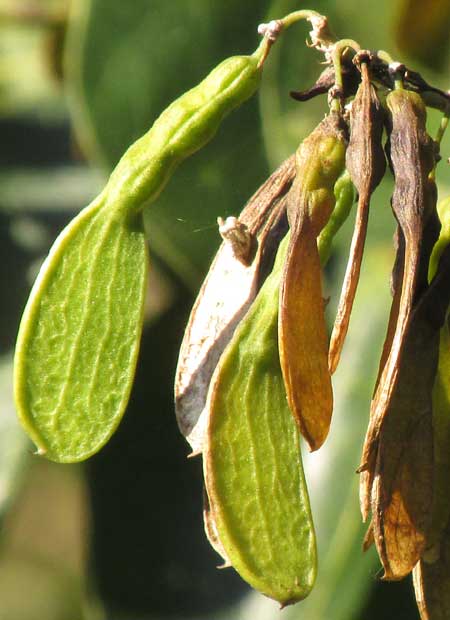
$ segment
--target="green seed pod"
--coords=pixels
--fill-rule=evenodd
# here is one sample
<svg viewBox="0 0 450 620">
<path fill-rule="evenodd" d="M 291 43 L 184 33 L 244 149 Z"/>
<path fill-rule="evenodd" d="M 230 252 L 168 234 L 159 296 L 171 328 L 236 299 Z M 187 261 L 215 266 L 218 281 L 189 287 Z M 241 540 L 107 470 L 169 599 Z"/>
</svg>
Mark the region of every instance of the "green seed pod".
<svg viewBox="0 0 450 620">
<path fill-rule="evenodd" d="M 311 450 L 320 448 L 328 433 L 333 405 L 331 379 L 328 367 L 328 337 L 325 321 L 321 282 L 321 270 L 317 238 L 329 219 L 335 204 L 334 185 L 345 166 L 346 128 L 340 116 L 334 112 L 325 118 L 302 144 L 297 152 L 297 175 L 288 197 L 288 217 L 291 230 L 290 244 L 281 282 L 280 297 L 279 343 L 281 364 L 289 406 L 296 421 Z"/>
<path fill-rule="evenodd" d="M 161 114 L 147 134 L 135 142 L 126 152 L 112 174 L 106 188 L 107 201 L 126 211 L 142 209 L 144 205 L 156 199 L 170 178 L 177 165 L 204 146 L 215 134 L 224 117 L 254 94 L 259 86 L 262 70 L 260 63 L 263 57 L 264 41 L 253 55 L 232 57 L 225 60 L 212 71 L 203 81 L 177 99 Z"/>
<path fill-rule="evenodd" d="M 55 461 L 67 462 L 82 460 L 96 452 L 109 438 L 119 423 L 126 406 L 132 383 L 141 333 L 147 261 L 141 210 L 146 204 L 156 199 L 178 163 L 203 146 L 214 134 L 225 115 L 248 98 L 257 88 L 267 47 L 265 39 L 253 56 L 232 57 L 223 62 L 201 83 L 173 103 L 159 118 L 147 134 L 130 147 L 118 164 L 102 194 L 63 231 L 53 246 L 34 286 L 23 316 L 18 336 L 15 360 L 15 399 L 20 420 L 42 454 Z"/>
<path fill-rule="evenodd" d="M 295 173 L 295 159 L 293 155 L 278 168 L 252 197 L 240 215 L 238 221 L 255 246 L 249 260 L 242 260 L 242 256 L 237 256 L 233 241 L 225 239 L 214 260 L 192 310 L 181 346 L 175 381 L 175 406 L 179 428 L 190 444 L 194 454 L 202 451 L 204 425 L 208 414 L 205 408 L 208 389 L 213 372 L 224 349 L 231 338 L 236 327 L 251 305 L 264 279 L 264 265 L 274 257 L 280 235 L 280 222 L 286 210 L 286 195 L 291 186 Z"/>
<path fill-rule="evenodd" d="M 236 330 L 222 357 L 213 377 L 209 393 L 209 416 L 204 453 L 204 472 L 211 513 L 224 552 L 240 575 L 256 589 L 285 605 L 303 599 L 311 590 L 316 576 L 316 552 L 314 532 L 301 460 L 298 430 L 287 405 L 277 348 L 278 290 L 281 270 L 288 244 L 287 238 L 280 247 L 274 269 L 264 284 L 249 311 Z"/>
<path fill-rule="evenodd" d="M 280 278 L 289 242 L 286 238 L 279 248 L 275 265 L 245 317 L 239 325 L 216 367 L 209 393 L 207 407 L 207 431 L 203 453 L 206 485 L 209 498 L 205 503 L 205 529 L 212 545 L 227 565 L 231 564 L 252 586 L 284 604 L 304 598 L 313 586 L 316 572 L 316 553 L 314 533 L 299 447 L 298 429 L 287 406 L 277 347 L 278 299 Z M 332 238 L 347 216 L 354 192 L 348 176 L 342 175 L 335 184 L 336 218 L 319 244 L 319 255 L 327 256 Z M 270 505 L 263 500 L 270 495 Z"/>
</svg>

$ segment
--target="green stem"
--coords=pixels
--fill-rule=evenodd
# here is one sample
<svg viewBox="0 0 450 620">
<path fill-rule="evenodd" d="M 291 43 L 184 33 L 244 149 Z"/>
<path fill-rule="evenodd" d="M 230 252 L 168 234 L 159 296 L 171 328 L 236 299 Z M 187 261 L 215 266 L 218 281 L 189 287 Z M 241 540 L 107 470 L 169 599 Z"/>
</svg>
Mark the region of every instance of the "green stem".
<svg viewBox="0 0 450 620">
<path fill-rule="evenodd" d="M 310 10 L 299 10 L 290 13 L 281 19 L 273 20 L 266 24 L 261 24 L 258 28 L 258 32 L 263 35 L 266 41 L 267 49 L 263 61 L 267 54 L 268 50 L 272 44 L 276 41 L 282 31 L 298 21 L 305 20 L 310 21 L 313 29 L 311 33 L 312 43 L 312 47 L 317 47 L 322 50 L 331 47 L 336 40 L 329 29 L 327 18 L 316 11 Z"/>
<path fill-rule="evenodd" d="M 342 56 L 347 49 L 352 49 L 357 53 L 360 49 L 359 43 L 351 39 L 343 39 L 334 44 L 332 54 L 332 58 L 335 74 L 335 84 L 341 94 L 342 94 L 343 90 L 342 63 L 341 62 Z M 341 97 L 336 97 L 331 104 L 331 109 L 337 111 L 341 111 Z"/>
<path fill-rule="evenodd" d="M 344 53 L 348 49 L 352 49 L 356 52 L 360 51 L 360 47 L 358 43 L 351 39 L 342 39 L 337 42 L 334 46 L 332 55 L 332 59 L 335 72 L 335 83 L 341 90 L 343 87 L 342 68 L 341 59 Z"/>
<path fill-rule="evenodd" d="M 312 10 L 299 10 L 292 12 L 286 16 L 281 20 L 280 20 L 285 28 L 286 28 L 295 23 L 301 20 L 310 20 L 316 18 L 326 20 L 326 17 L 325 17 L 316 11 Z"/>
<path fill-rule="evenodd" d="M 388 64 L 388 65 L 393 63 L 394 62 L 392 57 L 387 52 L 383 50 L 379 50 L 378 52 L 377 50 L 377 56 L 383 61 Z"/>
</svg>

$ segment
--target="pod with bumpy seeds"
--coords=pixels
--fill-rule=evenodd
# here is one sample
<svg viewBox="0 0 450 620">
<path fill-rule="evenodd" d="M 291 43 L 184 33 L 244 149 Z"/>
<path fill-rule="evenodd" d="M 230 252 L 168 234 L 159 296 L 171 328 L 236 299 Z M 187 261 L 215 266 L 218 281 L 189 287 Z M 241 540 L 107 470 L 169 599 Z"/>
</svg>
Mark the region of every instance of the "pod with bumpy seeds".
<svg viewBox="0 0 450 620">
<path fill-rule="evenodd" d="M 145 205 L 157 198 L 177 165 L 212 139 L 224 116 L 255 93 L 260 80 L 261 67 L 270 43 L 265 39 L 253 55 L 228 58 L 212 71 L 200 84 L 180 97 L 161 114 L 147 134 L 130 147 L 118 164 L 102 194 L 64 230 L 53 246 L 34 286 L 23 316 L 18 336 L 15 359 L 15 399 L 20 420 L 42 454 L 55 461 L 67 462 L 82 460 L 94 453 L 107 441 L 119 423 L 126 406 L 133 379 L 141 332 L 147 260 L 141 210 Z"/>
</svg>

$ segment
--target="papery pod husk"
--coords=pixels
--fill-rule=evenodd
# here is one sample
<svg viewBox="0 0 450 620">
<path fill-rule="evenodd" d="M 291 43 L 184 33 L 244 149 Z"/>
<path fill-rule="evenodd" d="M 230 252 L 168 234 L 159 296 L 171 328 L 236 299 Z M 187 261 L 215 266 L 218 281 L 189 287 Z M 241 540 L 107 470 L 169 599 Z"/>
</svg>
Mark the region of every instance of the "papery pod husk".
<svg viewBox="0 0 450 620">
<path fill-rule="evenodd" d="M 223 242 L 213 262 L 192 310 L 180 350 L 175 382 L 175 406 L 179 428 L 190 444 L 194 454 L 201 452 L 207 414 L 205 408 L 208 389 L 212 375 L 222 352 L 231 338 L 236 327 L 247 311 L 255 297 L 273 260 L 280 237 L 286 230 L 284 215 L 286 207 L 285 196 L 291 186 L 295 173 L 295 160 L 293 155 L 285 161 L 253 195 L 239 217 L 239 222 L 246 226 L 254 244 L 253 252 L 246 261 L 236 256 L 232 245 L 227 241 Z"/>
<path fill-rule="evenodd" d="M 316 544 L 307 490 L 302 467 L 298 428 L 287 405 L 277 346 L 278 294 L 280 275 L 288 243 L 286 238 L 280 247 L 274 269 L 265 282 L 249 311 L 236 330 L 215 371 L 208 396 L 209 419 L 203 455 L 205 480 L 211 514 L 222 546 L 232 565 L 251 586 L 284 605 L 303 599 L 310 592 L 316 577 Z"/>
<path fill-rule="evenodd" d="M 359 195 L 354 231 L 340 299 L 329 348 L 329 368 L 332 375 L 336 371 L 348 327 L 360 273 L 368 222 L 370 201 L 371 195 L 384 176 L 386 164 L 382 143 L 382 136 L 384 124 L 384 113 L 375 88 L 371 83 L 367 60 L 361 55 L 361 82 L 352 104 L 350 115 L 350 138 L 346 154 L 346 167 Z"/>
<path fill-rule="evenodd" d="M 385 572 L 385 579 L 399 579 L 410 573 L 421 557 L 432 559 L 436 539 L 445 524 L 450 506 L 446 499 L 450 469 L 450 460 L 442 441 L 449 438 L 450 403 L 444 404 L 436 391 L 443 388 L 436 379 L 444 373 L 440 380 L 448 383 L 443 355 L 446 350 L 441 334 L 450 301 L 450 247 L 444 253 L 435 277 L 416 305 L 405 341 L 395 390 L 379 433 L 377 459 L 372 491 L 372 507 L 374 538 Z"/>
<path fill-rule="evenodd" d="M 364 445 L 360 471 L 365 472 L 361 479 L 361 499 L 363 518 L 367 515 L 380 429 L 389 407 L 396 385 L 403 347 L 409 326 L 414 305 L 427 286 L 427 275 L 429 260 L 433 246 L 438 237 L 440 226 L 436 211 L 436 187 L 430 173 L 435 164 L 435 151 L 433 142 L 426 132 L 426 111 L 423 102 L 417 93 L 401 89 L 389 93 L 387 103 L 391 112 L 390 147 L 390 157 L 395 179 L 392 207 L 399 225 L 395 280 L 398 284 L 393 302 L 387 336 L 375 392 L 372 402 L 369 426 Z M 404 266 L 400 275 L 399 270 Z"/>
<path fill-rule="evenodd" d="M 397 227 L 394 237 L 394 245 L 396 252 L 396 256 L 394 265 L 391 276 L 390 288 L 393 300 L 390 311 L 387 330 L 379 365 L 379 369 L 374 391 L 374 395 L 377 390 L 382 371 L 388 358 L 396 328 L 399 310 L 404 264 L 404 239 L 399 227 Z M 375 473 L 376 457 L 376 445 L 379 429 L 372 431 L 373 435 L 368 439 L 366 434 L 366 440 L 364 445 L 363 458 L 370 459 L 358 470 L 360 473 L 360 485 L 359 492 L 360 508 L 363 520 L 366 521 L 370 513 L 372 485 Z M 369 533 L 366 537 L 368 542 L 363 545 L 365 551 L 373 541 L 373 534 Z M 367 449 L 367 456 L 364 455 Z M 369 528 L 372 529 L 372 523 Z"/>
<path fill-rule="evenodd" d="M 436 371 L 439 341 L 439 332 L 418 314 L 412 321 L 399 367 L 397 384 L 379 434 L 375 471 L 371 494 L 372 519 L 375 543 L 384 568 L 384 579 L 399 579 L 410 573 L 425 549 L 427 533 L 431 522 L 431 507 L 433 496 L 433 438 L 431 393 Z"/>
<path fill-rule="evenodd" d="M 331 421 L 333 398 L 330 374 L 328 368 L 328 336 L 324 313 L 325 305 L 322 294 L 320 258 L 317 243 L 317 238 L 329 219 L 335 203 L 333 188 L 345 165 L 345 151 L 347 144 L 347 128 L 340 114 L 332 111 L 303 142 L 296 154 L 297 174 L 288 197 L 288 217 L 291 233 L 288 251 L 280 286 L 280 311 L 278 336 L 280 353 L 280 359 L 289 407 L 311 450 L 317 450 L 326 439 Z"/>
</svg>

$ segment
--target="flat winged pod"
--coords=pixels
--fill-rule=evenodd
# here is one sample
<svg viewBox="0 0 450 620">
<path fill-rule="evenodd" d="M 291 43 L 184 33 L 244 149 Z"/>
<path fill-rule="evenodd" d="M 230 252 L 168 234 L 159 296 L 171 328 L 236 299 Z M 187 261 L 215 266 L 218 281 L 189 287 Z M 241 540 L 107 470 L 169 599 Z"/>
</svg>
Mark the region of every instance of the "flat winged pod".
<svg viewBox="0 0 450 620">
<path fill-rule="evenodd" d="M 280 247 L 275 267 L 258 294 L 249 311 L 238 327 L 223 354 L 213 376 L 208 398 L 209 413 L 205 445 L 203 452 L 205 481 L 211 515 L 222 547 L 234 568 L 256 589 L 285 605 L 303 599 L 311 590 L 316 576 L 316 552 L 314 532 L 301 459 L 298 428 L 287 405 L 277 346 L 278 290 L 283 261 L 287 247 L 286 239 Z"/>
</svg>

